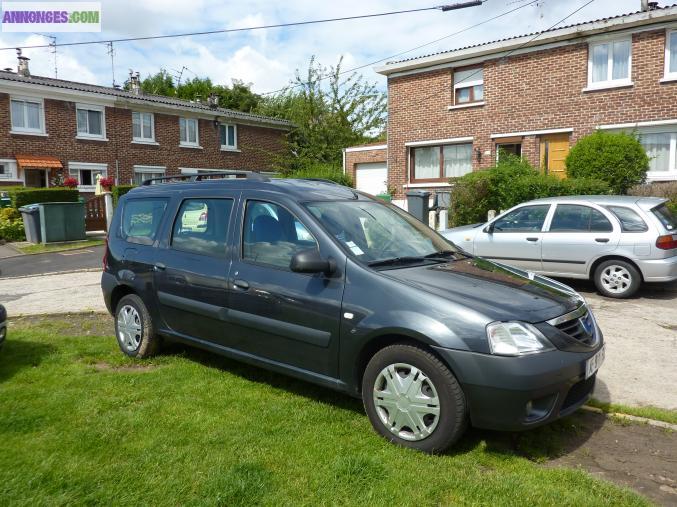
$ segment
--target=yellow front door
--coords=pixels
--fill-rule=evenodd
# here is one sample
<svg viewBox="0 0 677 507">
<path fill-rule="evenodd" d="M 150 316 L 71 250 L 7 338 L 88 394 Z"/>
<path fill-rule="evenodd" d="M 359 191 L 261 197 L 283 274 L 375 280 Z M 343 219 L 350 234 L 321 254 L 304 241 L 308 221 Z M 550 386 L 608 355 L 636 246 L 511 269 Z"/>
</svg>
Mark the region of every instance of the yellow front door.
<svg viewBox="0 0 677 507">
<path fill-rule="evenodd" d="M 541 136 L 540 141 L 540 150 L 541 170 L 547 174 L 551 174 L 564 179 L 566 175 L 565 160 L 569 152 L 569 133 L 555 134 Z"/>
</svg>

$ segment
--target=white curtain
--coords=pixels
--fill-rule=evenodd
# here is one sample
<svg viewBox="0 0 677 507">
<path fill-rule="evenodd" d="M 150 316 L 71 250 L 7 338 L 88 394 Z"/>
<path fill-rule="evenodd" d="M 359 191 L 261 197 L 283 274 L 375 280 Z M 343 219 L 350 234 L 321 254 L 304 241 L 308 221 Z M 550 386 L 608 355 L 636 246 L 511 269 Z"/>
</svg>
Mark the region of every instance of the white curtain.
<svg viewBox="0 0 677 507">
<path fill-rule="evenodd" d="M 608 44 L 600 44 L 592 47 L 592 82 L 602 82 L 608 80 L 608 51 L 609 49 Z"/>
<path fill-rule="evenodd" d="M 612 78 L 613 80 L 622 79 L 630 79 L 629 70 L 629 65 L 631 46 L 630 41 L 626 41 L 613 42 L 613 57 Z"/>
<path fill-rule="evenodd" d="M 671 58 L 669 68 L 669 73 L 677 73 L 677 31 L 671 33 L 670 44 L 670 54 Z"/>
<path fill-rule="evenodd" d="M 438 146 L 433 147 L 414 148 L 414 175 L 415 179 L 439 179 L 440 167 L 440 149 Z"/>
<path fill-rule="evenodd" d="M 472 144 L 457 144 L 444 146 L 443 154 L 444 158 L 444 173 L 445 177 L 459 177 L 472 171 Z"/>
<path fill-rule="evenodd" d="M 669 171 L 670 145 L 672 134 L 668 133 L 653 133 L 651 134 L 642 134 L 640 138 L 641 142 L 645 149 L 650 159 L 650 172 L 664 172 Z"/>
</svg>

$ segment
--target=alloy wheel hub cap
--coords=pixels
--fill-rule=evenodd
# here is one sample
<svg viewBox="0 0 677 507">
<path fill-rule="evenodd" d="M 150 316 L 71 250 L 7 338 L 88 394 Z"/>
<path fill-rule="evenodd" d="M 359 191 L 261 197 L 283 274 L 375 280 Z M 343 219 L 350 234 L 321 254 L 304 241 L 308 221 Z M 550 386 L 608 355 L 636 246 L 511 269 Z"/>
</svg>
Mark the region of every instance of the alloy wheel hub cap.
<svg viewBox="0 0 677 507">
<path fill-rule="evenodd" d="M 121 345 L 128 351 L 134 351 L 139 347 L 142 336 L 142 329 L 140 316 L 135 308 L 129 305 L 124 305 L 117 314 L 117 337 Z"/>
<path fill-rule="evenodd" d="M 426 438 L 435 430 L 439 421 L 440 411 L 440 403 L 436 389 L 431 380 L 419 369 L 403 362 L 386 366 L 378 375 L 374 385 L 373 396 L 376 411 L 382 423 L 395 435 L 405 440 L 416 441 Z"/>
<path fill-rule="evenodd" d="M 627 291 L 632 281 L 632 277 L 627 269 L 621 266 L 615 265 L 607 267 L 602 273 L 601 281 L 605 289 L 613 293 L 621 293 Z"/>
</svg>

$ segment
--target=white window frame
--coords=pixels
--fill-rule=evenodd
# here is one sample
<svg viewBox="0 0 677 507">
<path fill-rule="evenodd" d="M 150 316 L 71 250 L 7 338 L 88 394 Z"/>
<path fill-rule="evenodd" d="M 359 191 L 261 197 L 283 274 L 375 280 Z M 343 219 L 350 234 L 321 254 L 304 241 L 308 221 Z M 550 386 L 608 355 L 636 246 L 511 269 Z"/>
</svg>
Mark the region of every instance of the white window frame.
<svg viewBox="0 0 677 507">
<path fill-rule="evenodd" d="M 632 36 L 603 39 L 598 39 L 588 44 L 588 86 L 587 90 L 591 90 L 609 88 L 629 86 L 633 86 L 632 77 L 632 57 L 633 51 Z M 618 42 L 629 42 L 630 46 L 628 65 L 628 77 L 620 79 L 613 79 L 613 44 Z M 593 48 L 600 45 L 609 45 L 607 57 L 607 79 L 603 81 L 592 82 L 593 72 Z"/>
<path fill-rule="evenodd" d="M 75 112 L 76 120 L 76 139 L 108 141 L 106 134 L 106 121 L 105 106 L 81 103 L 76 103 L 76 108 Z M 94 134 L 80 132 L 78 128 L 78 110 L 97 111 L 101 112 L 101 134 Z"/>
<path fill-rule="evenodd" d="M 134 143 L 151 144 L 157 144 L 155 137 L 155 132 L 154 113 L 150 112 L 140 111 L 132 111 L 132 131 L 133 133 L 134 119 L 134 115 L 139 115 L 140 126 L 140 130 L 141 136 L 139 137 L 132 135 L 132 140 Z M 151 121 L 150 123 L 151 127 L 151 137 L 144 137 L 143 126 L 143 115 L 150 115 Z"/>
<path fill-rule="evenodd" d="M 640 136 L 643 134 L 669 134 L 671 139 L 670 142 L 670 151 L 667 171 L 651 171 L 647 172 L 647 181 L 670 181 L 677 180 L 677 128 L 667 130 L 664 128 L 649 128 L 636 131 Z"/>
<path fill-rule="evenodd" d="M 24 96 L 10 95 L 10 133 L 15 134 L 46 135 L 44 104 L 44 99 L 38 97 Z M 38 129 L 34 129 L 26 127 L 16 127 L 15 128 L 11 102 L 16 101 L 36 103 L 39 105 L 39 118 L 40 126 Z M 24 124 L 27 124 L 26 112 L 25 107 L 23 112 L 24 116 Z"/>
<path fill-rule="evenodd" d="M 663 81 L 670 81 L 677 80 L 677 72 L 670 72 L 670 68 L 671 58 L 677 59 L 677 54 L 671 54 L 670 47 L 670 39 L 673 37 L 677 38 L 677 29 L 666 29 L 665 50 L 665 61 L 664 74 Z"/>
<path fill-rule="evenodd" d="M 220 146 L 221 151 L 239 151 L 238 146 L 238 133 L 237 124 L 231 123 L 223 123 L 219 125 L 219 142 L 221 142 L 221 129 L 222 127 L 226 129 L 226 141 L 227 139 L 227 129 L 232 126 L 234 129 L 234 145 L 222 144 Z"/>
<path fill-rule="evenodd" d="M 475 100 L 468 102 L 456 103 L 457 89 L 472 88 L 476 86 L 482 85 L 483 89 L 483 98 L 484 96 L 484 69 L 483 65 L 478 67 L 462 68 L 459 71 L 466 70 L 482 71 L 482 79 L 478 79 L 471 81 L 466 81 L 453 85 L 453 103 L 455 108 L 471 107 L 484 105 L 484 98 L 481 100 Z M 452 75 L 452 82 L 453 82 L 455 73 L 458 72 L 455 68 Z"/>
<path fill-rule="evenodd" d="M 131 184 L 134 184 L 134 177 L 138 174 L 162 174 L 162 176 L 166 176 L 166 166 L 160 166 L 138 165 L 133 165 L 133 174 Z"/>
<path fill-rule="evenodd" d="M 108 170 L 107 169 L 107 164 L 98 163 L 78 162 L 68 161 L 68 175 L 76 178 L 78 182 L 78 190 L 82 192 L 94 192 L 96 188 L 96 183 L 89 185 L 83 185 L 79 183 L 82 181 L 80 171 L 85 170 L 90 170 L 100 171 L 102 177 L 107 177 Z M 75 176 L 76 172 L 78 176 Z"/>
<path fill-rule="evenodd" d="M 22 181 L 18 174 L 18 165 L 16 159 L 0 159 L 0 165 L 5 165 L 3 166 L 9 167 L 9 174 L 0 174 L 0 182 L 9 181 Z"/>
<path fill-rule="evenodd" d="M 179 117 L 179 146 L 183 147 L 198 148 L 202 148 L 199 143 L 199 118 L 183 117 Z M 195 126 L 196 138 L 195 142 L 185 141 L 181 139 L 180 129 L 181 121 L 186 121 L 186 127 L 185 129 L 186 133 L 186 137 L 188 137 L 188 121 L 195 121 Z"/>
</svg>

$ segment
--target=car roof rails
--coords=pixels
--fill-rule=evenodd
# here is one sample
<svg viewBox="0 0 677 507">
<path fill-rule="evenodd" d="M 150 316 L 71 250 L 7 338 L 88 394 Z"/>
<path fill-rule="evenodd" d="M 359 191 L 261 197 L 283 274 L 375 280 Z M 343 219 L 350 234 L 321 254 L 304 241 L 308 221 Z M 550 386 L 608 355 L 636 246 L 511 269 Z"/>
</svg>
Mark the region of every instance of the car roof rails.
<svg viewBox="0 0 677 507">
<path fill-rule="evenodd" d="M 188 174 L 159 177 L 147 179 L 142 182 L 143 187 L 158 183 L 187 182 L 193 182 L 206 181 L 214 179 L 226 180 L 235 179 L 244 179 L 260 181 L 270 181 L 269 177 L 253 171 L 221 171 L 217 172 L 209 172 L 187 175 Z"/>
<path fill-rule="evenodd" d="M 332 180 L 321 178 L 297 178 L 297 179 L 305 181 L 314 181 L 328 183 L 336 185 L 338 185 L 338 183 Z"/>
</svg>

